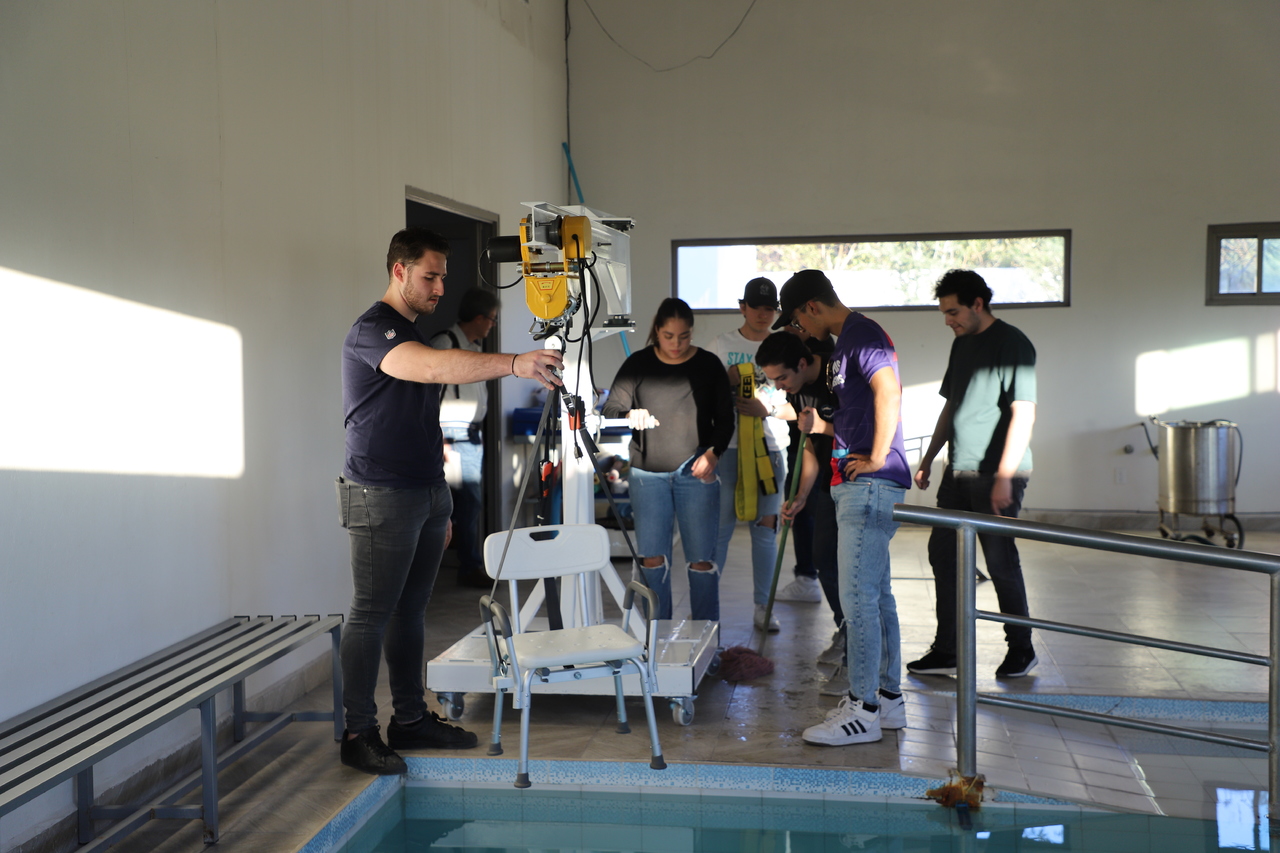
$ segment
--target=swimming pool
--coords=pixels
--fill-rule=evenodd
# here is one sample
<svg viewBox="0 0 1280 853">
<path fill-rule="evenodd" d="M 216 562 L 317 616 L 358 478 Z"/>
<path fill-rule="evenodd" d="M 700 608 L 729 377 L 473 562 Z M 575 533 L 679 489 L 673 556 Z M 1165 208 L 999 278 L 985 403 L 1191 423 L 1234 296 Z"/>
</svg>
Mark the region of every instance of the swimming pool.
<svg viewBox="0 0 1280 853">
<path fill-rule="evenodd" d="M 512 789 L 508 780 L 439 780 L 439 776 L 461 775 L 468 760 L 410 758 L 410 776 L 377 779 L 306 847 L 302 853 L 408 853 L 412 851 L 628 851 L 734 853 L 827 853 L 831 851 L 1157 851 L 1161 853 L 1270 849 L 1256 802 L 1216 821 L 1109 813 L 1022 795 L 1008 795 L 1010 802 L 990 803 L 968 817 L 917 797 L 936 782 L 893 774 L 803 770 L 734 767 L 688 766 L 680 770 L 717 788 L 639 787 L 643 766 L 587 762 L 543 762 L 542 777 L 591 777 L 591 764 L 599 764 L 610 784 L 538 784 L 527 790 Z M 743 771 L 763 771 L 772 778 L 770 791 L 744 789 Z M 877 795 L 813 790 L 830 786 L 879 790 Z"/>
</svg>

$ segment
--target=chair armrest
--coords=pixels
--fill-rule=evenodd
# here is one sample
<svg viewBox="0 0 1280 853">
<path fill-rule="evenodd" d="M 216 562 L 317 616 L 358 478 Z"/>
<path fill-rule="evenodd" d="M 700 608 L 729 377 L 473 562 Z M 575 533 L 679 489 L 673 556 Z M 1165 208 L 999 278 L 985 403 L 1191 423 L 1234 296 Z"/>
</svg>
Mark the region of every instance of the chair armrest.
<svg viewBox="0 0 1280 853">
<path fill-rule="evenodd" d="M 482 620 L 491 628 L 495 628 L 496 622 L 496 633 L 505 639 L 510 639 L 513 633 L 509 616 L 505 608 L 498 602 L 492 599 L 489 595 L 481 596 L 479 604 Z"/>
<path fill-rule="evenodd" d="M 657 610 L 657 598 L 655 593 L 647 586 L 636 580 L 630 580 L 627 585 L 623 605 L 624 612 L 629 612 L 633 607 L 637 595 L 643 599 L 645 606 L 641 613 L 642 618 L 648 623 L 652 621 Z"/>
</svg>

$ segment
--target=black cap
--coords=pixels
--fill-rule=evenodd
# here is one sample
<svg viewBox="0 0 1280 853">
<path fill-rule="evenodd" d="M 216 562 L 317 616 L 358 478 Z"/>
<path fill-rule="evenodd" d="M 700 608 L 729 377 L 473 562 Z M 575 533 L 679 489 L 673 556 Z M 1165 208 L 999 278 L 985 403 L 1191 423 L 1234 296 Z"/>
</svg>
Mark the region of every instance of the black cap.
<svg viewBox="0 0 1280 853">
<path fill-rule="evenodd" d="M 770 279 L 763 277 L 757 277 L 748 282 L 744 290 L 743 296 L 740 301 L 745 303 L 752 308 L 770 307 L 776 310 L 778 306 L 778 294 L 776 286 Z"/>
<path fill-rule="evenodd" d="M 792 316 L 796 310 L 814 298 L 834 295 L 834 287 L 824 273 L 818 270 L 807 269 L 798 272 L 785 282 L 781 291 L 780 318 L 773 324 L 772 329 L 780 329 L 792 322 Z"/>
</svg>

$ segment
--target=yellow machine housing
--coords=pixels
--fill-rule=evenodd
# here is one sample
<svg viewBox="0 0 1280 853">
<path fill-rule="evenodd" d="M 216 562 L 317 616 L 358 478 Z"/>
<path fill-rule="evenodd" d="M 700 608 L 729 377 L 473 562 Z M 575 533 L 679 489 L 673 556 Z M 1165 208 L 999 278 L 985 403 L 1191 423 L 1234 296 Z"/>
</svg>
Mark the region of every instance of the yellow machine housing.
<svg viewBox="0 0 1280 853">
<path fill-rule="evenodd" d="M 559 229 L 551 229 L 551 243 L 543 244 L 534 242 L 529 217 L 522 219 L 520 226 L 523 275 L 526 288 L 526 301 L 530 311 L 537 318 L 544 321 L 552 321 L 563 317 L 570 307 L 572 281 L 574 291 L 579 280 L 579 262 L 586 258 L 591 250 L 591 222 L 587 216 L 566 216 L 559 219 Z M 558 259 L 541 260 L 548 245 L 560 250 Z"/>
</svg>

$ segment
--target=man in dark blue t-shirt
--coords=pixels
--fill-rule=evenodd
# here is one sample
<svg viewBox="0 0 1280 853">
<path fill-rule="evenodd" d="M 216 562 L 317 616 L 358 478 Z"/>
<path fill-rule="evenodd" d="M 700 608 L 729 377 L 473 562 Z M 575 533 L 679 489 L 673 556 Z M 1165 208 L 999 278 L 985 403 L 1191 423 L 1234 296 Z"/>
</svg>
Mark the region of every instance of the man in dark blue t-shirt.
<svg viewBox="0 0 1280 853">
<path fill-rule="evenodd" d="M 384 296 L 355 322 L 344 341 L 342 363 L 346 459 L 337 487 L 341 524 L 349 531 L 354 593 L 340 648 L 346 725 L 341 751 L 342 763 L 373 774 L 402 774 L 407 767 L 393 749 L 474 747 L 477 736 L 447 723 L 426 708 L 424 680 L 424 617 L 442 554 L 450 535 L 451 496 L 443 474 L 443 443 L 439 419 L 440 385 L 479 382 L 510 375 L 535 379 L 549 388 L 560 381 L 551 370 L 561 368 L 560 354 L 551 350 L 536 350 L 519 355 L 432 349 L 421 339 L 414 322 L 418 315 L 433 313 L 443 291 L 449 248 L 447 240 L 429 230 L 411 227 L 394 235 L 387 255 L 388 285 Z M 384 646 L 395 713 L 388 727 L 389 747 L 380 737 L 374 695 Z"/>
</svg>

